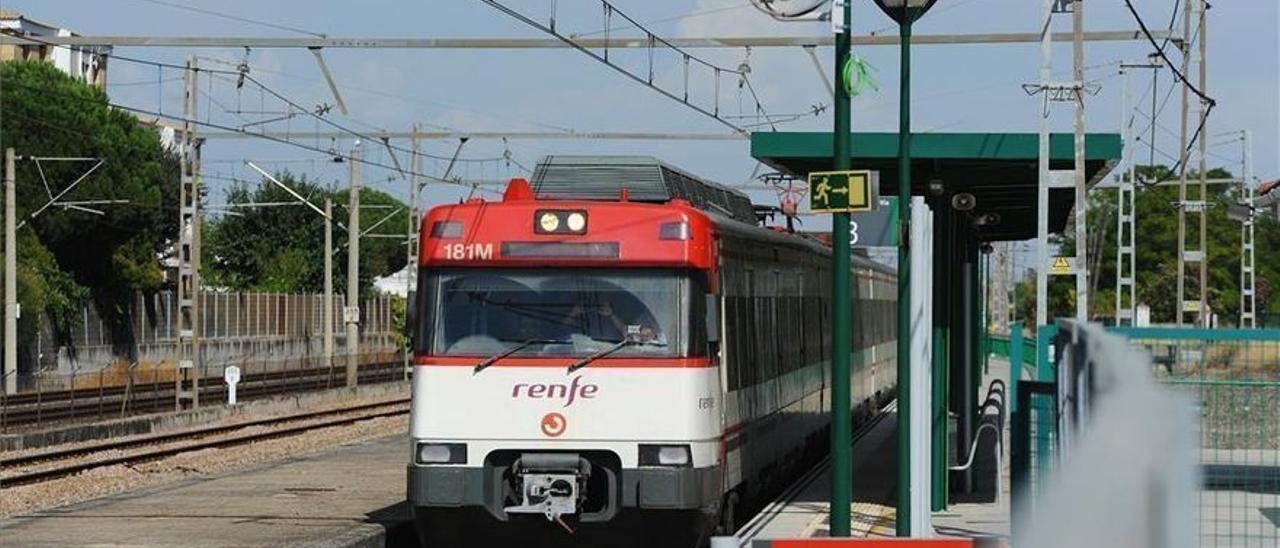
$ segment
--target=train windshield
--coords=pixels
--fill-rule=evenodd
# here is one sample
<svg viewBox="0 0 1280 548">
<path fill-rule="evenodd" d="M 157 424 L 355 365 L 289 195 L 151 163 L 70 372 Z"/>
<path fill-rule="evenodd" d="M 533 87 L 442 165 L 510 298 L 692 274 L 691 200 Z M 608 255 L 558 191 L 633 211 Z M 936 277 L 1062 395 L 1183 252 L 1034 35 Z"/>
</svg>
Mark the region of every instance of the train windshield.
<svg viewBox="0 0 1280 548">
<path fill-rule="evenodd" d="M 431 311 L 424 319 L 419 339 L 429 354 L 486 357 L 509 352 L 511 356 L 583 357 L 592 355 L 630 340 L 609 355 L 613 357 L 671 357 L 688 355 L 691 279 L 689 274 L 672 270 L 642 269 L 471 269 L 434 270 L 422 278 L 423 309 Z"/>
</svg>

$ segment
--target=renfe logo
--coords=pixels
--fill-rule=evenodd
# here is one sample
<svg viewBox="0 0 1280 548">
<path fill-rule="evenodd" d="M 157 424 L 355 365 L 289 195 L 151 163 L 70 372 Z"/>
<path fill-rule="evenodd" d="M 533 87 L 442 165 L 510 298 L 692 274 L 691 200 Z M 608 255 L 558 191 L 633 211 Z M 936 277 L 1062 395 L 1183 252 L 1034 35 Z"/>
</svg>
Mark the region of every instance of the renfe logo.
<svg viewBox="0 0 1280 548">
<path fill-rule="evenodd" d="M 511 397 L 516 400 L 522 397 L 533 399 L 562 399 L 566 400 L 563 407 L 568 407 L 579 399 L 594 399 L 599 389 L 598 385 L 592 384 L 580 384 L 582 376 L 574 376 L 569 384 L 549 383 L 518 383 L 513 386 Z"/>
</svg>

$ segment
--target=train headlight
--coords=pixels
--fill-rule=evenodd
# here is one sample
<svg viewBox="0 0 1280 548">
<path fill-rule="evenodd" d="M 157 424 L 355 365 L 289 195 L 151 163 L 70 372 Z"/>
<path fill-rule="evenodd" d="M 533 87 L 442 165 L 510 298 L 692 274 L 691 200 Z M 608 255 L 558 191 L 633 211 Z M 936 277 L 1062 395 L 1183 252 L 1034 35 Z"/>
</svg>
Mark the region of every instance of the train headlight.
<svg viewBox="0 0 1280 548">
<path fill-rule="evenodd" d="M 639 466 L 687 467 L 691 467 L 691 453 L 689 445 L 647 445 L 641 444 L 639 448 Z"/>
<path fill-rule="evenodd" d="M 588 226 L 588 210 L 536 210 L 534 214 L 534 233 L 539 234 L 568 234 L 581 235 L 586 233 Z"/>
<path fill-rule="evenodd" d="M 554 212 L 543 212 L 539 218 L 539 225 L 543 232 L 554 232 L 559 228 L 560 222 L 559 218 Z"/>
<path fill-rule="evenodd" d="M 454 443 L 435 443 L 419 442 L 415 449 L 415 459 L 418 464 L 464 464 L 466 460 L 466 445 Z"/>
</svg>

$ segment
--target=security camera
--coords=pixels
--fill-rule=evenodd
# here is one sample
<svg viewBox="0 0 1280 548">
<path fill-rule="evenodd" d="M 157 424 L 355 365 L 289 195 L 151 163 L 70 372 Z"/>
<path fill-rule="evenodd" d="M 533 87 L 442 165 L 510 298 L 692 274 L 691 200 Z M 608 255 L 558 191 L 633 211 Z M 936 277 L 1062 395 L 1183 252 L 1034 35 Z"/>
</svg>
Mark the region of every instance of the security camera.
<svg viewBox="0 0 1280 548">
<path fill-rule="evenodd" d="M 970 193 L 958 193 L 952 197 L 951 202 L 953 209 L 960 211 L 969 211 L 974 209 L 977 205 L 975 197 Z"/>
</svg>

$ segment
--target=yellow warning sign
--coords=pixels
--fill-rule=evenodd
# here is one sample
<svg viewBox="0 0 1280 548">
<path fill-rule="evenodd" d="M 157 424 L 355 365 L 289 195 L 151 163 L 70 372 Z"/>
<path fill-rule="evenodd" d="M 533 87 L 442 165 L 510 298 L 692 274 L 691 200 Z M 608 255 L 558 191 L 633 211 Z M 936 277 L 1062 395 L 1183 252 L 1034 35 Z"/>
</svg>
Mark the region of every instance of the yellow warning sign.
<svg viewBox="0 0 1280 548">
<path fill-rule="evenodd" d="M 1053 259 L 1050 269 L 1050 274 L 1055 275 L 1069 275 L 1073 273 L 1072 262 L 1069 257 L 1060 256 Z"/>
<path fill-rule="evenodd" d="M 1200 312 L 1200 300 L 1184 300 L 1183 305 L 1183 311 L 1196 313 Z"/>
</svg>

